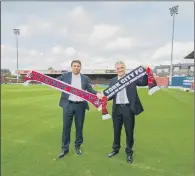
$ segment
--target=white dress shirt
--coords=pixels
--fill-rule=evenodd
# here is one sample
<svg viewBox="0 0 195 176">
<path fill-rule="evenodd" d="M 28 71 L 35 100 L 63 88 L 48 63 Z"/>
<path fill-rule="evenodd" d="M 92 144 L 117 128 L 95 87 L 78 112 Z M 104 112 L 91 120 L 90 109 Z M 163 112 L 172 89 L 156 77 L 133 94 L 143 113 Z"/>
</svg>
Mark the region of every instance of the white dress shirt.
<svg viewBox="0 0 195 176">
<path fill-rule="evenodd" d="M 124 88 L 119 92 L 118 92 L 116 96 L 117 96 L 116 99 L 116 104 L 129 104 L 128 97 L 127 98 L 126 88 Z M 124 102 L 121 102 L 120 99 L 121 96 L 124 96 Z M 121 77 L 118 76 L 118 81 Z"/>
<path fill-rule="evenodd" d="M 81 82 L 81 77 L 80 72 L 78 75 L 74 75 L 72 72 L 72 77 L 71 86 L 76 87 L 74 88 L 82 89 Z M 84 101 L 82 99 L 74 95 L 71 95 L 70 93 L 69 100 L 72 101 Z"/>
</svg>

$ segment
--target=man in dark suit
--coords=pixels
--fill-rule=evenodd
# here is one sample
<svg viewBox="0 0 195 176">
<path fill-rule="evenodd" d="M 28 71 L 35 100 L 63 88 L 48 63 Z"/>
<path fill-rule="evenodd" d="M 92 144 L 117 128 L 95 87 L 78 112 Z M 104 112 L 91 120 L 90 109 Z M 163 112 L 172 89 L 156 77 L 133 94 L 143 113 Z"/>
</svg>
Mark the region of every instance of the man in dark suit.
<svg viewBox="0 0 195 176">
<path fill-rule="evenodd" d="M 112 112 L 112 116 L 114 132 L 114 140 L 112 148 L 112 152 L 108 155 L 108 157 L 112 157 L 118 153 L 120 149 L 120 141 L 121 131 L 123 124 L 124 124 L 126 135 L 126 149 L 125 149 L 127 156 L 127 162 L 132 163 L 133 161 L 133 153 L 134 135 L 135 115 L 139 115 L 142 111 L 143 113 L 143 108 L 138 95 L 136 86 L 146 86 L 148 77 L 149 76 L 145 75 L 137 81 L 136 82 L 129 85 L 125 88 L 119 92 L 109 100 L 113 100 Z M 120 61 L 115 64 L 116 71 L 118 76 L 110 80 L 110 86 L 114 85 L 121 77 L 125 76 L 125 65 L 124 63 Z"/>
<path fill-rule="evenodd" d="M 89 110 L 89 107 L 87 102 L 80 98 L 74 95 L 70 95 L 63 92 L 62 91 L 61 98 L 59 104 L 59 106 L 63 108 L 63 122 L 62 143 L 62 151 L 58 157 L 58 158 L 62 158 L 63 157 L 69 152 L 70 136 L 73 117 L 74 116 L 75 125 L 76 129 L 76 135 L 75 146 L 76 152 L 79 156 L 82 152 L 81 151 L 81 145 L 83 142 L 83 129 L 85 114 L 85 109 Z M 67 72 L 63 74 L 59 77 L 57 79 L 69 84 L 76 88 L 83 89 L 81 90 L 86 90 L 91 93 L 97 95 L 101 100 L 102 96 L 101 93 L 96 92 L 98 91 L 93 90 L 92 86 L 90 85 L 89 78 L 86 76 L 80 73 L 81 67 L 81 62 L 78 60 L 73 60 L 71 64 L 72 72 Z"/>
</svg>

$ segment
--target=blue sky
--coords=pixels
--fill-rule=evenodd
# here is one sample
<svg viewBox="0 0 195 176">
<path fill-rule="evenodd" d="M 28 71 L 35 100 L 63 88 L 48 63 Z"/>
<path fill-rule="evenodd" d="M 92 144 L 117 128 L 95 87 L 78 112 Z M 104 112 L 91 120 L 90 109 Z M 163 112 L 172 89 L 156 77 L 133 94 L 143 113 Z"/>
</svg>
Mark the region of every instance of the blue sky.
<svg viewBox="0 0 195 176">
<path fill-rule="evenodd" d="M 113 69 L 116 61 L 121 60 L 125 62 L 128 68 L 133 68 L 139 65 L 148 65 L 169 64 L 170 60 L 172 25 L 172 18 L 169 12 L 169 7 L 179 5 L 179 13 L 176 17 L 175 26 L 174 59 L 174 63 L 184 62 L 183 57 L 193 50 L 194 46 L 194 2 L 165 2 L 115 2 L 45 2 L 15 2 L 2 2 L 2 30 L 1 46 L 2 54 L 2 68 L 8 68 L 13 71 L 16 67 L 16 52 L 15 37 L 13 33 L 13 28 L 21 28 L 21 34 L 19 37 L 19 69 L 31 69 L 44 70 L 51 66 L 57 69 L 67 69 L 72 59 L 81 59 L 84 69 L 91 68 L 108 68 Z"/>
</svg>

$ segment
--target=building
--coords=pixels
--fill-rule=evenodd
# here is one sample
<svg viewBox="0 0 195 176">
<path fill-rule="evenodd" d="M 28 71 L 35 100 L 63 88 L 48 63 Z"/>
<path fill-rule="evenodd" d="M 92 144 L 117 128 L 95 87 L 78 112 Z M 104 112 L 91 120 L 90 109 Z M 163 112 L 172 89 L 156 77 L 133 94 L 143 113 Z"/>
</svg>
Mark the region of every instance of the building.
<svg viewBox="0 0 195 176">
<path fill-rule="evenodd" d="M 187 55 L 184 59 L 194 59 L 194 51 L 191 52 L 191 53 Z"/>
<path fill-rule="evenodd" d="M 90 79 L 92 84 L 108 84 L 110 79 L 114 78 L 117 74 L 116 74 L 115 70 L 109 69 L 111 70 L 101 69 L 82 69 L 81 72 L 82 74 L 87 75 Z M 67 70 L 36 70 L 41 73 L 52 77 L 55 78 L 61 75 L 62 73 L 67 72 L 69 71 Z M 21 77 L 25 77 L 29 71 L 30 70 L 18 70 L 18 72 L 16 71 Z M 127 69 L 127 72 L 130 72 L 131 70 L 132 69 Z"/>
<path fill-rule="evenodd" d="M 194 74 L 194 64 L 192 63 L 182 63 L 184 64 L 179 63 L 177 64 L 173 64 L 173 76 L 193 76 Z M 158 66 L 155 66 L 153 70 L 153 71 L 156 77 L 157 76 L 164 77 L 168 77 L 170 74 L 170 65 L 162 65 Z"/>
</svg>

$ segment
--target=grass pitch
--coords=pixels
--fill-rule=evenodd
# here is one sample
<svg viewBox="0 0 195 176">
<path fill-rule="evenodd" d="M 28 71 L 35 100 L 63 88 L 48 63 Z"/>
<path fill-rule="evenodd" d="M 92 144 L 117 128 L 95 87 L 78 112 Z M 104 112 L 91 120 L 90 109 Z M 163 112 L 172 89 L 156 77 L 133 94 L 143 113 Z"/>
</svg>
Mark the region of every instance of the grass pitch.
<svg viewBox="0 0 195 176">
<path fill-rule="evenodd" d="M 25 87 L 22 85 L 2 85 L 1 96 L 1 111 L 1 167 L 3 176 L 57 176 L 61 175 L 66 176 L 160 176 L 193 176 L 194 136 L 194 94 L 171 89 L 163 89 L 152 96 L 148 96 L 148 89 L 139 89 L 139 95 L 145 110 L 142 114 L 136 117 L 134 155 L 134 160 L 133 164 L 126 163 L 125 144 L 125 135 L 123 127 L 121 142 L 121 149 L 119 154 L 112 158 L 108 158 L 107 155 L 111 150 L 113 139 L 112 120 L 101 121 L 101 112 L 97 111 L 94 107 L 90 106 L 90 111 L 87 110 L 84 127 L 84 143 L 82 146 L 83 152 L 83 156 L 77 156 L 74 150 L 75 128 L 73 123 L 71 138 L 70 152 L 67 156 L 60 160 L 54 160 L 61 151 L 62 113 L 62 111 L 58 104 L 60 96 L 60 92 L 45 86 L 33 86 Z M 111 101 L 107 109 L 111 115 Z"/>
</svg>

